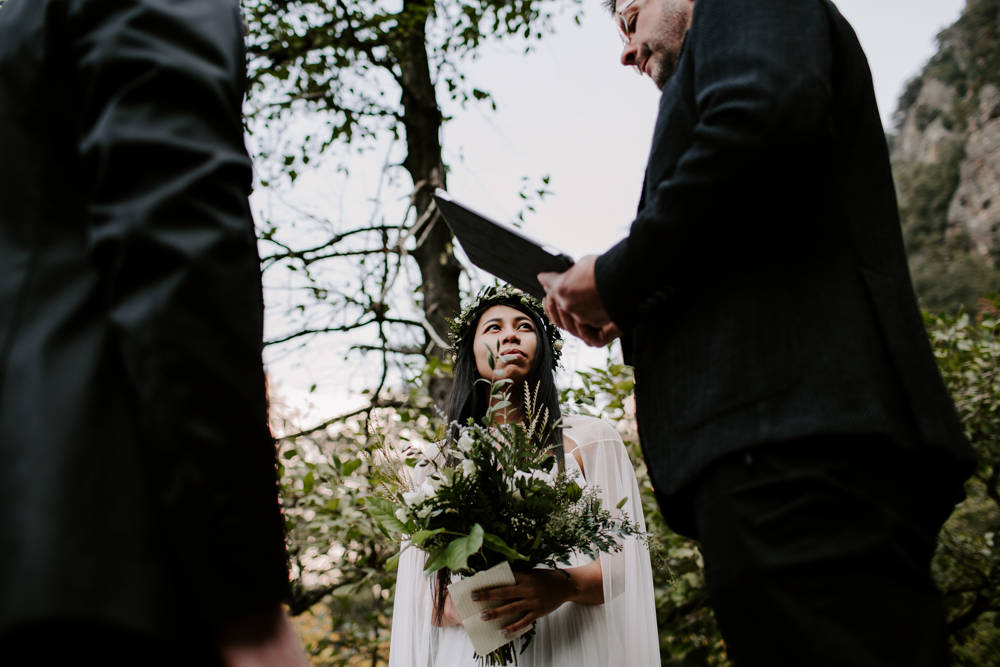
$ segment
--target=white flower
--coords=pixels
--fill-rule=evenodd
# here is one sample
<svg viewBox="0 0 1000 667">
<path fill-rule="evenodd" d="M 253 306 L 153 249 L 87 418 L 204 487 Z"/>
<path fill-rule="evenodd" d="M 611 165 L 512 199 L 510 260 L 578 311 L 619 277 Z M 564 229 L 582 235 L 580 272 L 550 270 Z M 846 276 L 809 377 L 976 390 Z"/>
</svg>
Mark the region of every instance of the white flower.
<svg viewBox="0 0 1000 667">
<path fill-rule="evenodd" d="M 443 483 L 443 481 L 432 475 L 427 478 L 422 485 L 421 488 L 426 498 L 431 498 L 435 497 L 438 489 Z"/>
<path fill-rule="evenodd" d="M 515 485 L 514 480 L 508 480 L 508 487 L 509 491 L 514 499 L 520 501 L 524 500 L 520 490 Z"/>
<path fill-rule="evenodd" d="M 524 471 L 515 471 L 513 478 L 508 481 L 508 488 L 513 497 L 517 500 L 524 500 L 521 492 L 516 485 L 517 480 L 524 479 L 528 482 L 526 491 L 535 489 L 541 484 L 551 486 L 554 484 L 557 473 L 557 467 L 554 465 L 552 470 L 548 472 L 541 470 L 535 470 L 530 472 Z"/>
<path fill-rule="evenodd" d="M 523 471 L 515 471 L 514 477 L 508 480 L 508 490 L 516 500 L 520 501 L 525 500 L 521 493 L 520 489 L 517 488 L 516 483 L 517 479 L 530 479 L 530 475 Z"/>
<path fill-rule="evenodd" d="M 405 492 L 402 494 L 404 500 L 408 506 L 413 506 L 422 503 L 425 498 L 425 493 L 422 488 L 411 492 Z"/>
<path fill-rule="evenodd" d="M 457 445 L 462 451 L 467 453 L 471 451 L 475 442 L 467 429 L 463 429 L 462 433 L 457 443 Z"/>
<path fill-rule="evenodd" d="M 424 453 L 422 447 L 421 447 L 415 443 L 412 443 L 402 450 L 404 457 L 418 460 L 418 461 L 424 457 Z"/>
<path fill-rule="evenodd" d="M 564 343 L 564 340 L 560 338 L 560 339 L 555 340 L 553 344 L 553 348 L 557 351 L 561 351 L 563 347 Z"/>
<path fill-rule="evenodd" d="M 429 507 L 425 507 L 417 512 L 418 518 L 423 519 L 427 518 L 431 514 L 433 510 Z"/>
<path fill-rule="evenodd" d="M 475 463 L 471 460 L 464 460 L 462 466 L 463 473 L 467 476 L 472 476 L 476 473 L 477 469 Z"/>
<path fill-rule="evenodd" d="M 546 472 L 542 470 L 535 470 L 529 473 L 525 471 L 515 471 L 514 480 L 521 479 L 525 479 L 529 480 L 529 486 L 535 486 L 530 482 L 540 482 L 546 485 L 551 486 L 554 482 L 555 478 L 554 471 Z"/>
<path fill-rule="evenodd" d="M 551 472 L 547 473 L 541 470 L 534 470 L 531 475 L 531 480 L 541 482 L 547 486 L 551 486 L 554 482 L 554 478 Z"/>
<path fill-rule="evenodd" d="M 405 508 L 398 508 L 395 513 L 395 516 L 400 522 L 405 523 L 408 521 L 408 514 Z"/>
<path fill-rule="evenodd" d="M 440 458 L 442 451 L 440 445 L 433 443 L 421 442 L 423 443 L 412 443 L 406 458 L 414 459 L 413 466 L 415 470 L 419 470 L 424 469 L 428 466 L 433 464 L 436 459 Z"/>
</svg>

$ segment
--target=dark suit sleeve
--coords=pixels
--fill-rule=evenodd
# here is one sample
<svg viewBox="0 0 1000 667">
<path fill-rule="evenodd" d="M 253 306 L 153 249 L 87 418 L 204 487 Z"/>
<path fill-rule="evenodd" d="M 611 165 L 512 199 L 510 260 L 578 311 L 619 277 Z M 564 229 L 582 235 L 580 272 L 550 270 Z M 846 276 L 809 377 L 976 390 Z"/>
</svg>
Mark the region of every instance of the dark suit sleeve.
<svg viewBox="0 0 1000 667">
<path fill-rule="evenodd" d="M 163 548 L 204 621 L 210 622 L 277 602 L 288 590 L 283 527 L 277 496 L 274 444 L 269 432 L 262 358 L 262 305 L 259 263 L 248 199 L 252 167 L 243 143 L 241 113 L 245 66 L 239 8 L 233 0 L 74 0 L 69 14 L 80 101 L 77 147 L 88 179 L 88 258 L 103 282 L 104 299 L 124 373 L 134 386 L 141 452 L 148 465 L 153 501 L 161 512 Z"/>
<path fill-rule="evenodd" d="M 599 258 L 596 270 L 599 294 L 614 322 L 624 329 L 633 328 L 650 305 L 692 285 L 740 249 L 747 238 L 769 234 L 764 221 L 751 215 L 755 207 L 768 207 L 768 199 L 781 196 L 780 173 L 761 174 L 760 165 L 774 163 L 775 158 L 799 142 L 811 140 L 829 117 L 831 102 L 831 53 L 827 19 L 819 0 L 697 0 L 678 76 L 691 76 L 685 66 L 693 66 L 693 86 L 697 119 L 689 146 L 663 178 L 645 189 L 645 201 L 626 239 Z M 655 138 L 649 163 L 660 158 Z M 670 125 L 657 129 L 657 138 L 670 134 Z"/>
</svg>

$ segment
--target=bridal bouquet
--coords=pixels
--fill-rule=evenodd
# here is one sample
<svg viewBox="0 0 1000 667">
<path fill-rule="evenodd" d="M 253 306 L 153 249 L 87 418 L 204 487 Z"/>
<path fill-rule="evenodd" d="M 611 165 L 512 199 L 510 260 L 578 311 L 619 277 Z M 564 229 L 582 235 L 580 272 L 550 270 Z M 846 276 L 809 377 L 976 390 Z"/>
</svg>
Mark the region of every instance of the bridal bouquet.
<svg viewBox="0 0 1000 667">
<path fill-rule="evenodd" d="M 412 483 L 387 484 L 382 476 L 379 495 L 368 496 L 366 503 L 373 517 L 388 534 L 410 537 L 404 548 L 418 547 L 427 553 L 426 575 L 445 568 L 466 578 L 499 567 L 527 572 L 539 564 L 550 567 L 569 566 L 571 554 L 581 553 L 595 559 L 601 554 L 621 551 L 620 537 L 640 534 L 639 526 L 620 510 L 628 498 L 621 499 L 614 511 L 604 507 L 595 486 L 581 488 L 574 471 L 568 472 L 551 450 L 537 447 L 552 430 L 546 411 L 534 410 L 531 393 L 526 387 L 523 413 L 528 417 L 520 424 L 493 426 L 494 415 L 511 405 L 502 388 L 506 380 L 492 382 L 493 407 L 481 424 L 463 424 L 456 442 L 439 444 L 432 455 L 420 454 L 406 460 L 414 466 L 428 468 L 424 483 L 414 488 Z M 478 611 L 465 599 L 466 614 L 453 583 L 451 593 L 473 642 L 481 665 L 506 665 L 517 660 L 511 641 L 516 637 L 499 638 L 499 628 L 516 619 L 502 619 L 491 622 L 498 625 L 488 640 L 503 644 L 484 651 L 468 621 L 478 622 Z M 465 586 L 465 593 L 498 585 L 501 580 L 487 573 L 477 587 Z M 507 582 L 499 585 L 513 585 L 510 569 L 506 569 Z M 533 635 L 533 626 L 523 641 L 525 648 Z M 389 566 L 395 566 L 400 554 L 395 554 Z"/>
</svg>

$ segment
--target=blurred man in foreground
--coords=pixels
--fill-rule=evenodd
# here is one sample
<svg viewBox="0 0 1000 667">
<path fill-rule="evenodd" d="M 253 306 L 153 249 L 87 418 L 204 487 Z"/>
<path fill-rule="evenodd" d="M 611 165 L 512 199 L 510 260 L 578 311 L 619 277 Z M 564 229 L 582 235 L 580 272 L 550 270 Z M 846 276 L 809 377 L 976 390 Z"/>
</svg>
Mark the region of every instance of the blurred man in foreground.
<svg viewBox="0 0 1000 667">
<path fill-rule="evenodd" d="M 261 358 L 262 306 L 258 256 L 248 202 L 252 168 L 242 138 L 241 107 L 245 77 L 243 29 L 237 0 L 8 0 L 0 11 L 0 518 L 0 656 L 34 655 L 17 664 L 75 661 L 104 665 L 305 665 L 305 660 L 279 603 L 287 591 L 287 569 Z"/>
</svg>

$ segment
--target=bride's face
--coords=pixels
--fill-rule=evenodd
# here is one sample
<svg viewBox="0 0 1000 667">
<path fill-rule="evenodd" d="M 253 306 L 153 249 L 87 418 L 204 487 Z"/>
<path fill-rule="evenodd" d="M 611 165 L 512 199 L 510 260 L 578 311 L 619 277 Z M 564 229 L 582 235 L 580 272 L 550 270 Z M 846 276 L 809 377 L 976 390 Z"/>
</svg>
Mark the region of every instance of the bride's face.
<svg viewBox="0 0 1000 667">
<path fill-rule="evenodd" d="M 526 378 L 534 364 L 537 348 L 537 338 L 534 324 L 531 318 L 517 309 L 502 305 L 488 308 L 481 317 L 477 326 L 474 342 L 474 350 L 477 369 L 481 377 L 488 379 L 494 379 L 494 373 L 489 367 L 487 350 L 492 351 L 496 359 L 496 379 L 509 378 L 517 384 Z M 505 356 L 513 356 L 511 361 L 503 361 L 498 358 Z"/>
</svg>

